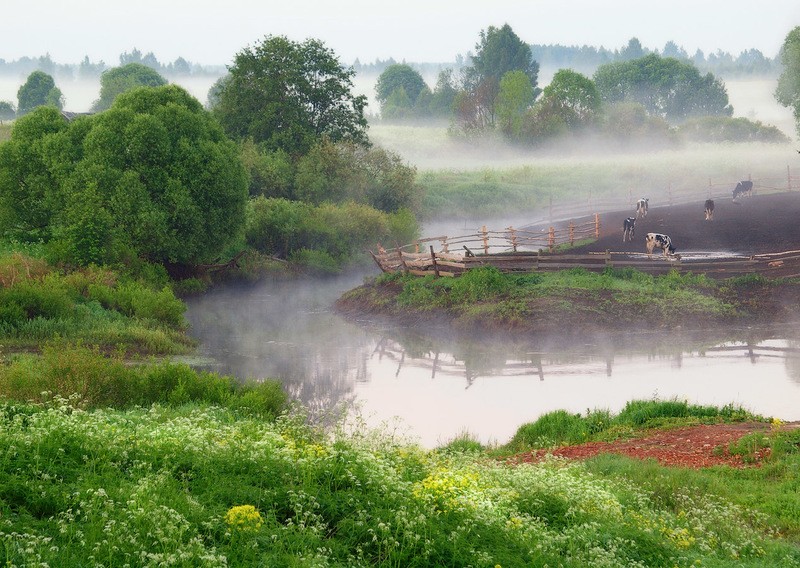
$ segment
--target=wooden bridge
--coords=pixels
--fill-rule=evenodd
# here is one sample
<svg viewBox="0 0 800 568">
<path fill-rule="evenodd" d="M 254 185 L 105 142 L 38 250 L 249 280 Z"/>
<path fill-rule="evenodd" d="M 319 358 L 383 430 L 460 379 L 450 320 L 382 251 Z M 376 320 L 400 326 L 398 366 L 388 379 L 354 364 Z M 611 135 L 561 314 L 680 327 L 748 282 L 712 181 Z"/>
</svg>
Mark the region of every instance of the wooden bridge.
<svg viewBox="0 0 800 568">
<path fill-rule="evenodd" d="M 419 276 L 454 277 L 476 267 L 492 266 L 503 272 L 521 272 L 554 271 L 577 268 L 600 272 L 608 268 L 632 268 L 649 274 L 664 274 L 674 270 L 682 273 L 691 272 L 717 278 L 756 274 L 772 277 L 800 277 L 800 250 L 750 256 L 718 255 L 711 253 L 687 253 L 683 255 L 664 256 L 660 251 L 651 255 L 644 253 L 604 251 L 570 255 L 569 248 L 577 243 L 598 239 L 600 232 L 600 215 L 595 213 L 593 222 L 576 225 L 571 222 L 563 229 L 550 228 L 540 231 L 522 230 L 509 227 L 501 231 L 489 231 L 485 226 L 475 233 L 453 237 L 443 236 L 421 239 L 410 244 L 389 249 L 378 246 L 377 252 L 369 251 L 382 272 L 402 272 Z"/>
</svg>

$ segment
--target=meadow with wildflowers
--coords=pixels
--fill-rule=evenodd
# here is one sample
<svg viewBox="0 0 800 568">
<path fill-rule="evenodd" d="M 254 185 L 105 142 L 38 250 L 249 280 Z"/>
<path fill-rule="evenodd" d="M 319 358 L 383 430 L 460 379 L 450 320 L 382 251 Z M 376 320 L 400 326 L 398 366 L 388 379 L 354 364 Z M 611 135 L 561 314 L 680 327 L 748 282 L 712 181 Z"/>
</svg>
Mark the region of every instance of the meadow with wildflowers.
<svg viewBox="0 0 800 568">
<path fill-rule="evenodd" d="M 6 567 L 239 566 L 456 566 L 491 567 L 538 566 L 592 567 L 800 566 L 797 510 L 792 531 L 778 532 L 770 512 L 748 507 L 715 493 L 698 477 L 655 483 L 665 469 L 654 465 L 603 461 L 581 463 L 552 459 L 536 464 L 514 465 L 490 456 L 485 449 L 453 445 L 430 452 L 385 434 L 345 425 L 325 431 L 310 426 L 304 415 L 296 410 L 271 420 L 244 410 L 203 403 L 155 404 L 124 409 L 82 407 L 78 401 L 55 396 L 38 403 L 0 402 L 0 564 Z M 796 470 L 800 462 L 795 452 L 782 454 L 782 467 Z M 648 472 L 649 480 L 626 471 L 621 468 Z M 723 477 L 734 475 L 723 471 L 703 475 Z"/>
</svg>

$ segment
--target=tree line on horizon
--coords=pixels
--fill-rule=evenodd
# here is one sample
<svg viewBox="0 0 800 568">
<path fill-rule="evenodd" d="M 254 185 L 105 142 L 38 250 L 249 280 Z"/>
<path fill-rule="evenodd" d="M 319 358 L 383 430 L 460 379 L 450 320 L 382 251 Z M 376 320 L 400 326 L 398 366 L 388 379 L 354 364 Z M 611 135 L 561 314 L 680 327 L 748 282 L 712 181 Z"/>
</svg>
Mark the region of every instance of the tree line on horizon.
<svg viewBox="0 0 800 568">
<path fill-rule="evenodd" d="M 691 55 L 683 48 L 670 39 L 661 50 L 644 47 L 637 38 L 633 37 L 622 48 L 610 49 L 603 46 L 548 44 L 529 44 L 533 58 L 543 67 L 570 68 L 585 72 L 591 72 L 598 66 L 616 61 L 635 59 L 651 53 L 690 61 L 701 70 L 720 75 L 764 75 L 780 73 L 780 53 L 771 58 L 756 48 L 746 49 L 737 55 L 721 50 L 706 54 L 699 48 Z M 14 60 L 0 59 L 0 75 L 26 75 L 38 70 L 60 78 L 97 78 L 105 71 L 114 67 L 101 60 L 92 62 L 87 54 L 79 63 L 56 63 L 49 53 L 39 57 L 24 56 Z M 130 51 L 119 54 L 119 67 L 131 63 L 140 63 L 164 75 L 172 76 L 225 74 L 225 66 L 220 64 L 201 64 L 179 57 L 171 62 L 161 62 L 152 51 L 145 53 L 135 47 Z M 468 66 L 472 53 L 457 54 L 452 62 L 408 62 L 422 73 L 435 73 L 444 68 L 459 69 Z M 357 74 L 380 74 L 389 66 L 398 63 L 408 63 L 390 58 L 383 60 L 377 58 L 371 63 L 362 63 L 358 57 L 351 66 Z"/>
<path fill-rule="evenodd" d="M 597 66 L 591 74 L 584 74 L 570 67 L 561 67 L 543 89 L 538 85 L 540 64 L 530 45 L 521 40 L 509 25 L 498 28 L 492 26 L 482 31 L 469 64 L 458 70 L 447 68 L 440 71 L 434 89 L 429 88 L 419 71 L 410 64 L 391 64 L 378 76 L 375 88 L 381 119 L 393 121 L 443 119 L 449 122 L 451 135 L 473 138 L 495 133 L 516 144 L 535 145 L 579 137 L 602 136 L 606 142 L 631 145 L 644 139 L 670 145 L 687 138 L 700 141 L 753 141 L 782 142 L 788 139 L 778 128 L 741 118 L 732 118 L 733 110 L 723 81 L 709 72 L 704 73 L 673 44 L 667 52 L 674 51 L 676 57 L 647 52 L 634 37 L 616 59 Z M 792 51 L 789 47 L 783 47 L 782 58 Z"/>
</svg>

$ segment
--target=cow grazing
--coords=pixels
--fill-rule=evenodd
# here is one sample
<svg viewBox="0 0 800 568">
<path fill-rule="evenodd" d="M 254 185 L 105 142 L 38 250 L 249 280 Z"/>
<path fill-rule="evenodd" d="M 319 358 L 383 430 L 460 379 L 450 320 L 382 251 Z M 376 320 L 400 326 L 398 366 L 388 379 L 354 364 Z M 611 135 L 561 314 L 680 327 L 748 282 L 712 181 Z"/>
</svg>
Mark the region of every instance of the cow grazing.
<svg viewBox="0 0 800 568">
<path fill-rule="evenodd" d="M 656 233 L 649 233 L 645 236 L 647 255 L 652 255 L 653 250 L 656 248 L 662 249 L 665 257 L 667 257 L 674 254 L 676 250 L 672 243 L 671 238 L 667 235 Z"/>
<path fill-rule="evenodd" d="M 623 222 L 623 242 L 632 241 L 635 233 L 635 227 L 636 217 L 627 217 Z"/>
<path fill-rule="evenodd" d="M 705 202 L 705 220 L 709 221 L 713 220 L 714 206 L 714 201 L 708 198 Z"/>
<path fill-rule="evenodd" d="M 642 217 L 642 218 L 646 217 L 648 210 L 649 198 L 642 198 L 637 201 L 636 208 L 636 218 Z"/>
<path fill-rule="evenodd" d="M 744 180 L 737 183 L 737 184 L 732 193 L 733 199 L 734 201 L 740 196 L 750 197 L 752 194 L 753 182 L 748 180 Z"/>
</svg>

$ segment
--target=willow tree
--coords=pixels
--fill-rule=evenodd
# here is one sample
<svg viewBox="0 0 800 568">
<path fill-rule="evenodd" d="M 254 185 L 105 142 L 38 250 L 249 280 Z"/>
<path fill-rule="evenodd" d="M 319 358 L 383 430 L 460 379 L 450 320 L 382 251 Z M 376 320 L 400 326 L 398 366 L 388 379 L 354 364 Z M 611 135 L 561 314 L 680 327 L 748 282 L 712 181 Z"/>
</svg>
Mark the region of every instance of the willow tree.
<svg viewBox="0 0 800 568">
<path fill-rule="evenodd" d="M 119 96 L 108 111 L 68 122 L 54 109 L 41 108 L 15 122 L 10 141 L 0 146 L 0 230 L 6 234 L 33 236 L 50 244 L 53 251 L 65 260 L 79 264 L 123 262 L 134 255 L 156 263 L 196 264 L 212 260 L 242 234 L 248 181 L 235 144 L 226 137 L 218 123 L 200 103 L 180 87 L 170 85 L 156 88 L 139 88 Z"/>
</svg>

